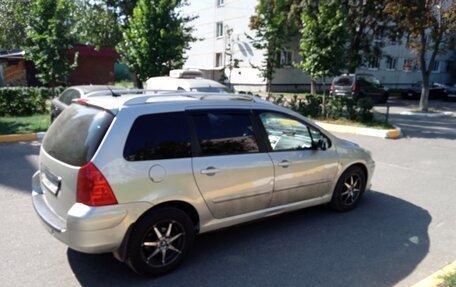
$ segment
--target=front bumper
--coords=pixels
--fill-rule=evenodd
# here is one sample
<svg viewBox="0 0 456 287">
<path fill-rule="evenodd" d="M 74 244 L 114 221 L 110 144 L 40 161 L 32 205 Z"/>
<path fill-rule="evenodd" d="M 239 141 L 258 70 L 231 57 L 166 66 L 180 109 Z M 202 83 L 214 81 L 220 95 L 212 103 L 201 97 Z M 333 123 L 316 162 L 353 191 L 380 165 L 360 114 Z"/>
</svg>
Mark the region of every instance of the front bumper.
<svg viewBox="0 0 456 287">
<path fill-rule="evenodd" d="M 145 211 L 152 207 L 151 203 L 144 202 L 94 207 L 85 205 L 80 203 L 75 203 L 69 210 L 64 218 L 55 213 L 54 211 L 47 203 L 44 195 L 39 184 L 39 177 L 36 173 L 33 178 L 32 202 L 35 210 L 48 232 L 56 238 L 70 247 L 75 250 L 86 253 L 102 253 L 115 251 L 120 247 L 128 229 Z"/>
</svg>

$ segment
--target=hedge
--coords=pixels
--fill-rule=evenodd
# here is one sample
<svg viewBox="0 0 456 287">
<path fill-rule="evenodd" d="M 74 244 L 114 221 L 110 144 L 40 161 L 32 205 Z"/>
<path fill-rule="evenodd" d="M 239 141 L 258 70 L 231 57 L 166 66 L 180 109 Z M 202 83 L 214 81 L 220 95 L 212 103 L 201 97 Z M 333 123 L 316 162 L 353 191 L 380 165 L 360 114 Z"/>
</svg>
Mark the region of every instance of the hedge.
<svg viewBox="0 0 456 287">
<path fill-rule="evenodd" d="M 371 98 L 362 98 L 356 101 L 352 99 L 343 97 L 326 97 L 325 108 L 325 113 L 323 116 L 323 97 L 320 95 L 305 94 L 302 98 L 295 95 L 290 99 L 288 99 L 282 95 L 280 95 L 272 100 L 275 104 L 281 105 L 289 108 L 307 117 L 315 119 L 327 119 L 325 118 L 333 119 L 346 118 L 350 120 L 365 123 L 373 122 L 374 116 L 372 111 L 373 107 L 373 102 Z"/>
<path fill-rule="evenodd" d="M 51 89 L 40 87 L 7 87 L 3 88 L 0 88 L 0 116 L 28 116 L 30 115 L 49 112 L 47 103 L 52 97 Z M 63 91 L 64 87 L 57 87 L 55 91 L 56 96 Z"/>
</svg>

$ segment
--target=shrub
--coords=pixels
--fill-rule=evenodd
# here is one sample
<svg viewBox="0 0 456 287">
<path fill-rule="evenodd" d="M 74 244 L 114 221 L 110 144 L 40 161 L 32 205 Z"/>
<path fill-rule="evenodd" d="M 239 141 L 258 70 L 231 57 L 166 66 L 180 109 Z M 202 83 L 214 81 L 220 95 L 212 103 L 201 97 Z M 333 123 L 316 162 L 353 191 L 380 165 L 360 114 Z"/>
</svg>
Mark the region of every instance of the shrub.
<svg viewBox="0 0 456 287">
<path fill-rule="evenodd" d="M 47 102 L 52 96 L 52 92 L 50 88 L 24 87 L 8 87 L 4 88 L 0 88 L 0 116 L 26 116 L 39 113 L 48 113 L 48 108 Z M 63 87 L 58 87 L 54 90 L 56 95 L 62 91 L 63 91 Z"/>
</svg>

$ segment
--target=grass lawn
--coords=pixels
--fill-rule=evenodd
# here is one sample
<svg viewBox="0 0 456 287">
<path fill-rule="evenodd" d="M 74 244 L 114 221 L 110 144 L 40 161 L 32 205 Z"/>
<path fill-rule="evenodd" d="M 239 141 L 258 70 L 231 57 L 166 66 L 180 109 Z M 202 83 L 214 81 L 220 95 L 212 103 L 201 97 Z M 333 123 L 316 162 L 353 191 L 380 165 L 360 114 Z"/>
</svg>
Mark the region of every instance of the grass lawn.
<svg viewBox="0 0 456 287">
<path fill-rule="evenodd" d="M 448 275 L 444 277 L 444 281 L 442 287 L 456 287 L 456 272 L 453 273 Z"/>
<path fill-rule="evenodd" d="M 0 135 L 13 134 L 17 134 L 32 133 L 37 132 L 46 131 L 50 124 L 50 118 L 49 114 L 42 114 L 38 115 L 19 117 L 0 117 Z"/>
</svg>

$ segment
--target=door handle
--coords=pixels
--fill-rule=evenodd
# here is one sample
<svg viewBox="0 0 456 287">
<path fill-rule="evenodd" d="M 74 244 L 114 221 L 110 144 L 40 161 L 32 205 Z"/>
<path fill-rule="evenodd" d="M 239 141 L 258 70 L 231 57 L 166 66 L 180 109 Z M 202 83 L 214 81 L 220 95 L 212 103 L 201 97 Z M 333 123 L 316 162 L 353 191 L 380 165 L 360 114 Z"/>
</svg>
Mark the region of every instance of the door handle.
<svg viewBox="0 0 456 287">
<path fill-rule="evenodd" d="M 209 175 L 210 176 L 215 175 L 215 174 L 220 172 L 221 170 L 214 167 L 207 167 L 207 168 L 200 171 L 201 174 Z"/>
<path fill-rule="evenodd" d="M 279 162 L 278 165 L 279 166 L 285 168 L 289 167 L 291 164 L 291 162 L 287 160 L 283 160 Z"/>
</svg>

